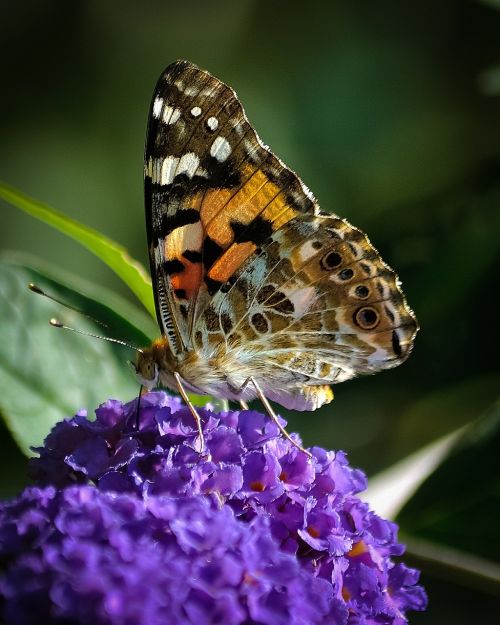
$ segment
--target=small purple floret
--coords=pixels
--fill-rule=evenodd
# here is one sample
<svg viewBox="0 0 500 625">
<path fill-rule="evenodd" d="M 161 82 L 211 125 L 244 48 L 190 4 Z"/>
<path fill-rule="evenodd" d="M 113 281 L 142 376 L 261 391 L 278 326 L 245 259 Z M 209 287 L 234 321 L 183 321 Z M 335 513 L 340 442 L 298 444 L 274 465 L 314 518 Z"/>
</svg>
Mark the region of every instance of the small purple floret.
<svg viewBox="0 0 500 625">
<path fill-rule="evenodd" d="M 25 490 L 15 501 L 0 506 L 0 555 L 6 564 L 0 585 L 5 624 L 78 623 L 115 624 L 244 625 L 310 625 L 405 624 L 407 611 L 426 609 L 425 591 L 417 584 L 419 573 L 391 560 L 405 551 L 397 541 L 397 525 L 379 517 L 356 495 L 367 486 L 363 472 L 350 468 L 344 453 L 312 448 L 312 460 L 287 441 L 270 419 L 254 411 L 213 412 L 201 408 L 207 454 L 201 456 L 196 450 L 197 429 L 187 408 L 161 391 L 141 397 L 140 430 L 135 431 L 137 401 L 126 404 L 110 400 L 96 411 L 96 421 L 90 422 L 82 414 L 55 426 L 30 466 L 39 487 Z"/>
</svg>

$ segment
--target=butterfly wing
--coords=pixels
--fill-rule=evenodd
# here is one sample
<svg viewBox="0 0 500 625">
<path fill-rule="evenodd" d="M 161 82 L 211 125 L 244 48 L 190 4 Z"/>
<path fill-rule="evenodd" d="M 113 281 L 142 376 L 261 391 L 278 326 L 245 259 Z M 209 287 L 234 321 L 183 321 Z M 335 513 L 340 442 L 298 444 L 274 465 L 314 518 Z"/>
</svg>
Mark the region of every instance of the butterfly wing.
<svg viewBox="0 0 500 625">
<path fill-rule="evenodd" d="M 193 332 L 196 322 L 217 292 L 276 230 L 299 213 L 314 213 L 316 206 L 314 199 L 298 178 L 264 147 L 251 127 L 233 90 L 217 79 L 188 62 L 180 61 L 168 67 L 157 84 L 151 106 L 145 153 L 145 198 L 149 251 L 158 320 L 174 354 L 193 349 Z"/>
<path fill-rule="evenodd" d="M 364 234 L 339 217 L 322 213 L 315 199 L 299 178 L 264 146 L 249 123 L 234 92 L 216 78 L 186 62 L 177 62 L 168 68 L 158 82 L 151 108 L 145 158 L 146 202 L 150 256 L 159 321 L 174 353 L 194 350 L 223 375 L 224 383 L 210 389 L 228 397 L 241 386 L 249 375 L 254 375 L 267 395 L 284 405 L 301 409 L 317 407 L 332 398 L 328 384 L 394 366 L 408 357 L 418 325 L 399 287 L 397 276 L 382 260 Z"/>
</svg>

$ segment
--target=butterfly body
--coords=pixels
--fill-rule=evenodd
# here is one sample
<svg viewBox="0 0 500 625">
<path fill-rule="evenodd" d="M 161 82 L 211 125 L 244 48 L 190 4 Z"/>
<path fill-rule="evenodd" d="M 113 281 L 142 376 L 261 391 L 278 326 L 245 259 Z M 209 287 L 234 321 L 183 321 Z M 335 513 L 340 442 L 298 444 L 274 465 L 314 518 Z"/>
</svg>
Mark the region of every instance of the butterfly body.
<svg viewBox="0 0 500 625">
<path fill-rule="evenodd" d="M 149 347 L 142 350 L 137 363 L 137 371 L 145 386 L 154 386 L 159 380 L 165 387 L 176 388 L 173 372 L 179 373 L 187 390 L 195 393 L 212 395 L 226 399 L 243 400 L 254 398 L 255 394 L 245 383 L 252 375 L 257 375 L 258 371 L 256 364 L 250 366 L 244 357 L 238 361 L 239 351 L 224 353 L 221 348 L 210 354 L 202 353 L 196 350 L 183 351 L 178 357 L 174 357 L 170 349 L 167 339 L 163 337 L 155 342 Z M 152 370 L 158 373 L 152 378 L 148 372 Z"/>
<path fill-rule="evenodd" d="M 281 395 L 276 392 L 276 386 L 279 382 L 279 376 L 275 375 L 268 379 L 269 363 L 264 353 L 260 358 L 258 353 L 245 353 L 244 349 L 224 353 L 220 350 L 211 357 L 206 357 L 195 351 L 186 351 L 179 359 L 174 360 L 166 338 L 161 338 L 148 347 L 143 349 L 136 366 L 137 374 L 141 384 L 148 388 L 154 388 L 159 382 L 165 387 L 176 389 L 174 371 L 180 375 L 186 390 L 199 394 L 206 394 L 225 399 L 249 401 L 255 398 L 257 394 L 255 387 L 248 381 L 253 377 L 259 381 L 259 385 L 267 397 L 279 401 Z M 290 386 L 288 394 L 280 403 L 291 409 L 304 410 L 312 410 L 332 400 L 334 395 L 328 385 L 319 385 L 303 388 L 300 384 L 295 393 L 291 393 L 290 376 L 284 374 L 282 384 Z"/>
<path fill-rule="evenodd" d="M 174 373 L 179 374 L 190 391 L 231 399 L 253 399 L 256 389 L 246 382 L 254 377 L 266 396 L 289 408 L 312 410 L 333 399 L 330 384 L 398 365 L 409 355 L 417 329 L 416 320 L 405 300 L 394 272 L 384 263 L 364 233 L 336 215 L 323 213 L 312 194 L 296 175 L 264 146 L 250 125 L 234 92 L 215 77 L 182 60 L 168 67 L 158 82 L 151 108 L 145 155 L 145 192 L 150 260 L 157 311 L 162 337 L 140 355 L 137 367 L 140 380 L 152 387 L 157 381 L 176 389 Z"/>
</svg>

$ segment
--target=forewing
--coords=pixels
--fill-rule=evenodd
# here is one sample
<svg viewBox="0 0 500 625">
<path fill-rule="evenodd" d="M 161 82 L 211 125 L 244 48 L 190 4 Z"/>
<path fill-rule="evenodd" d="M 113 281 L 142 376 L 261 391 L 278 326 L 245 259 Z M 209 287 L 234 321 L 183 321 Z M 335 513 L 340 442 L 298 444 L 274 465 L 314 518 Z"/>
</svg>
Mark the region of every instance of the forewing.
<svg viewBox="0 0 500 625">
<path fill-rule="evenodd" d="M 269 243 L 274 232 L 300 214 L 314 214 L 318 208 L 311 194 L 294 173 L 288 169 L 263 145 L 250 125 L 233 90 L 208 73 L 185 61 L 179 61 L 168 67 L 157 84 L 150 111 L 145 154 L 145 195 L 149 250 L 158 319 L 174 353 L 192 349 L 197 321 L 206 310 L 213 298 L 259 251 L 259 247 Z"/>
</svg>

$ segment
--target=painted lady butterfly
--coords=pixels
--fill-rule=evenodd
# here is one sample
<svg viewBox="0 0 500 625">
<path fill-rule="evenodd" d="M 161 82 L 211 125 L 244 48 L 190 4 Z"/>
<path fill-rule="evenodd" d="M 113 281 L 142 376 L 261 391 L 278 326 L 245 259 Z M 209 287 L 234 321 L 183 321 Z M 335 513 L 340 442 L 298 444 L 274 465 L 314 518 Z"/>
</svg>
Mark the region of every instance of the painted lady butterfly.
<svg viewBox="0 0 500 625">
<path fill-rule="evenodd" d="M 396 366 L 409 356 L 418 325 L 399 287 L 397 276 L 382 260 L 364 233 L 334 214 L 323 214 L 310 190 L 261 141 L 247 119 L 234 91 L 216 78 L 188 62 L 179 60 L 166 69 L 156 87 L 150 113 L 145 152 L 145 203 L 150 260 L 158 321 L 163 335 L 139 355 L 136 367 L 140 381 L 150 389 L 159 382 L 171 388 L 234 400 L 270 399 L 290 409 L 313 410 L 333 399 L 330 384 Z"/>
</svg>

